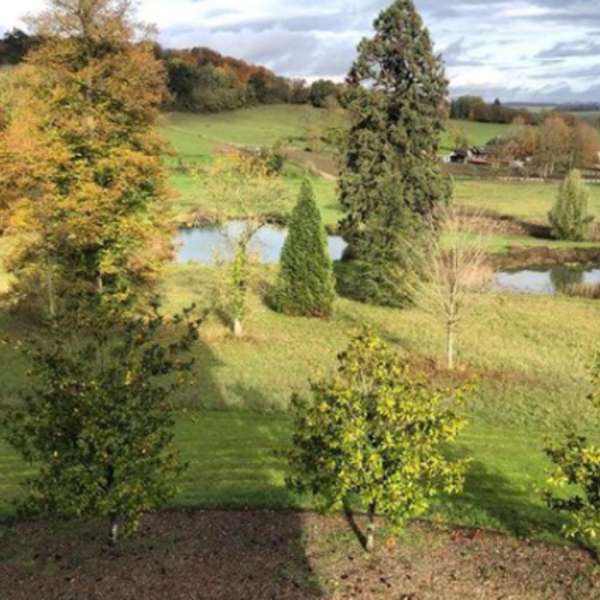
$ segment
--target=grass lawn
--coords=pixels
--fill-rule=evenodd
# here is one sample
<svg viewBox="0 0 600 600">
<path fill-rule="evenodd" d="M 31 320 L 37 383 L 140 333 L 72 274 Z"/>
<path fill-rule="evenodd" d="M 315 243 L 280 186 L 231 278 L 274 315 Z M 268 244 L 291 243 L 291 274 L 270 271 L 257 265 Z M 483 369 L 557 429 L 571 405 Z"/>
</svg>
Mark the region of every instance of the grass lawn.
<svg viewBox="0 0 600 600">
<path fill-rule="evenodd" d="M 519 182 L 510 182 L 467 179 L 456 179 L 455 184 L 455 200 L 458 205 L 471 208 L 488 210 L 498 214 L 507 215 L 529 221 L 540 221 L 547 222 L 547 216 L 555 201 L 558 193 L 559 183 Z M 600 218 L 600 185 L 589 185 L 590 197 L 590 210 L 597 220 Z"/>
<path fill-rule="evenodd" d="M 284 484 L 286 470 L 285 461 L 276 454 L 290 442 L 291 423 L 285 415 L 237 411 L 209 412 L 187 414 L 178 420 L 176 438 L 182 457 L 190 465 L 180 479 L 180 492 L 176 502 L 178 506 L 221 508 L 258 508 L 311 507 L 310 498 L 290 495 Z M 540 493 L 549 466 L 541 451 L 542 439 L 531 434 L 525 437 L 517 430 L 472 424 L 464 432 L 458 445 L 458 454 L 472 459 L 464 492 L 459 496 L 437 500 L 433 513 L 434 518 L 470 526 L 486 527 L 520 535 L 527 534 L 557 541 L 561 520 L 545 507 Z M 9 501 L 19 498 L 21 478 L 28 473 L 14 452 L 4 444 L 0 442 L 0 518 L 14 513 Z"/>
<path fill-rule="evenodd" d="M 178 222 L 187 223 L 195 211 L 214 213 L 225 212 L 229 218 L 235 218 L 244 215 L 236 213 L 236 208 L 217 204 L 209 195 L 204 192 L 200 178 L 192 175 L 182 174 L 173 174 L 170 179 L 171 184 L 175 192 L 173 207 Z M 337 198 L 336 182 L 327 181 L 317 176 L 309 176 L 325 224 L 333 227 L 337 225 L 342 213 Z M 303 177 L 285 177 L 285 184 L 288 191 L 288 199 L 286 203 L 287 211 L 291 211 L 297 199 Z"/>
<path fill-rule="evenodd" d="M 331 373 L 336 355 L 365 322 L 370 324 L 394 347 L 420 364 L 442 360 L 443 338 L 442 329 L 418 309 L 403 311 L 372 307 L 341 298 L 335 318 L 324 322 L 281 316 L 270 311 L 256 294 L 252 296 L 246 340 L 234 340 L 217 317 L 211 317 L 204 326 L 198 352 L 194 386 L 178 397 L 177 404 L 182 411 L 177 428 L 177 444 L 191 467 L 182 477 L 178 505 L 223 506 L 308 506 L 309 499 L 293 497 L 284 489 L 285 464 L 273 452 L 287 446 L 291 426 L 284 410 L 292 392 L 307 392 L 308 378 Z M 557 539 L 558 519 L 542 504 L 541 493 L 549 466 L 542 452 L 544 437 L 559 434 L 572 425 L 585 427 L 591 423 L 590 407 L 585 399 L 588 388 L 588 366 L 600 335 L 600 304 L 593 301 L 559 298 L 508 295 L 490 296 L 459 339 L 460 360 L 464 366 L 461 377 L 480 379 L 480 389 L 471 397 L 467 408 L 470 422 L 455 451 L 472 459 L 465 491 L 456 500 L 439 500 L 433 513 L 446 520 Z M 167 308 L 172 311 L 196 298 L 201 304 L 210 293 L 212 279 L 219 276 L 215 268 L 189 266 L 171 269 L 163 283 Z M 10 500 L 17 495 L 17 483 L 26 472 L 13 453 L 3 445 L 0 454 L 0 515 L 11 513 Z M 23 365 L 6 346 L 0 348 L 0 359 L 4 368 L 3 397 L 14 402 L 14 389 L 27 385 Z M 273 269 L 264 269 L 265 281 L 272 281 Z M 446 374 L 439 374 L 440 382 L 448 382 Z"/>
<path fill-rule="evenodd" d="M 307 393 L 309 378 L 329 375 L 335 365 L 335 357 L 366 322 L 395 348 L 421 366 L 442 363 L 444 342 L 442 327 L 417 308 L 401 311 L 364 305 L 340 298 L 335 316 L 326 322 L 280 316 L 266 307 L 260 288 L 251 293 L 245 340 L 233 340 L 226 325 L 213 314 L 203 326 L 193 386 L 178 395 L 177 444 L 191 468 L 182 476 L 179 506 L 309 506 L 310 499 L 291 496 L 284 488 L 285 462 L 274 453 L 289 443 L 290 423 L 286 411 L 292 392 Z M 445 520 L 556 539 L 560 521 L 543 505 L 541 494 L 549 466 L 542 451 L 545 436 L 559 435 L 572 426 L 589 428 L 594 421 L 587 400 L 589 367 L 600 336 L 600 302 L 573 298 L 503 294 L 487 297 L 457 339 L 461 372 L 452 376 L 432 369 L 442 384 L 458 378 L 479 380 L 479 388 L 468 401 L 469 425 L 453 452 L 472 459 L 465 491 L 455 500 L 440 499 L 433 512 Z M 204 162 L 224 144 L 264 145 L 281 138 L 298 145 L 304 107 L 268 107 L 212 116 L 171 115 L 163 129 L 187 162 Z M 458 180 L 456 186 L 458 204 L 473 208 L 483 208 L 529 220 L 544 220 L 557 190 L 555 185 L 468 181 Z M 190 265 L 169 268 L 161 284 L 167 310 L 174 311 L 195 302 L 208 305 L 214 280 L 223 276 L 216 268 Z M 17 403 L 17 391 L 29 385 L 24 362 L 9 346 L 0 345 L 1 380 L 0 401 Z M 10 501 L 18 495 L 18 483 L 27 471 L 7 445 L 0 443 L 0 516 L 12 513 Z M 197 205 L 209 211 L 198 181 L 190 176 L 172 175 L 173 187 L 180 193 L 174 205 L 181 216 Z M 325 223 L 334 224 L 341 215 L 335 194 L 335 182 L 313 179 Z M 490 238 L 489 247 L 499 252 L 512 245 L 548 244 L 532 238 L 498 235 Z M 0 333 L 22 334 L 18 323 L 8 314 L 0 313 Z M 267 286 L 274 280 L 275 268 L 260 267 L 260 277 Z M 497 135 L 492 126 L 469 124 L 483 137 Z M 1 266 L 2 248 L 0 244 L 0 288 L 8 282 Z M 593 210 L 600 209 L 600 189 L 594 191 Z M 301 179 L 290 176 L 287 184 L 295 191 Z"/>
</svg>

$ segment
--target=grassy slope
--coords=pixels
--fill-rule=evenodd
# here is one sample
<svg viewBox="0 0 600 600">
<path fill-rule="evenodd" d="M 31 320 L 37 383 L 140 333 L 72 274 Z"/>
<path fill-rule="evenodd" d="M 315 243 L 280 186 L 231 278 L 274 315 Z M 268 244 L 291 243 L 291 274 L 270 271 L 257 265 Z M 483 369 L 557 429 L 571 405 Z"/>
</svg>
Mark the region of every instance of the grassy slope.
<svg viewBox="0 0 600 600">
<path fill-rule="evenodd" d="M 179 419 L 176 440 L 191 468 L 183 477 L 179 504 L 277 506 L 305 503 L 306 499 L 291 498 L 283 487 L 284 463 L 273 453 L 289 441 L 290 423 L 282 411 L 292 391 L 306 391 L 309 376 L 331 372 L 336 354 L 363 323 L 370 323 L 400 351 L 425 360 L 440 361 L 443 345 L 442 330 L 417 309 L 401 311 L 366 306 L 342 299 L 335 317 L 327 323 L 283 317 L 268 310 L 256 295 L 252 297 L 247 340 L 235 342 L 214 316 L 205 326 L 199 351 L 195 387 L 178 397 L 178 405 L 190 411 Z M 468 373 L 481 377 L 481 387 L 469 404 L 470 425 L 460 440 L 460 454 L 473 458 L 466 489 L 457 502 L 441 502 L 438 508 L 445 517 L 469 524 L 489 526 L 522 533 L 529 527 L 539 528 L 542 536 L 556 536 L 557 519 L 543 506 L 540 493 L 549 466 L 541 451 L 543 436 L 557 433 L 574 422 L 589 424 L 589 408 L 586 401 L 588 363 L 600 335 L 600 303 L 575 299 L 505 295 L 490 298 L 481 308 L 478 320 L 466 328 L 458 343 L 462 362 L 468 366 Z M 277 107 L 210 117 L 175 115 L 167 132 L 189 160 L 203 161 L 223 143 L 266 144 L 281 136 L 296 138 L 299 125 L 289 117 L 295 109 Z M 546 196 L 529 185 L 478 190 L 469 195 L 458 181 L 460 202 L 534 219 L 545 212 Z M 189 266 L 172 268 L 163 282 L 167 306 L 172 310 L 210 295 L 210 281 L 217 275 L 213 269 Z M 9 500 L 17 495 L 17 483 L 26 471 L 12 452 L 0 444 L 0 515 L 10 512 Z M 0 363 L 3 367 L 2 397 L 14 399 L 14 390 L 27 384 L 22 362 L 7 346 L 0 346 Z M 331 222 L 338 218 L 333 184 L 322 182 L 321 206 L 327 206 L 326 218 Z M 0 315 L 0 330 L 6 333 L 17 326 L 7 315 Z M 265 279 L 272 280 L 273 272 L 265 269 Z M 193 187 L 193 180 L 179 183 Z M 505 244 L 500 237 L 494 243 Z"/>
<path fill-rule="evenodd" d="M 451 120 L 447 129 L 442 136 L 441 143 L 442 149 L 448 152 L 453 150 L 450 140 L 450 132 L 453 127 L 457 127 L 466 131 L 471 145 L 476 146 L 482 146 L 495 137 L 500 137 L 507 134 L 510 130 L 510 125 L 490 123 L 482 123 L 459 121 Z"/>
<path fill-rule="evenodd" d="M 335 355 L 364 322 L 370 323 L 400 351 L 427 360 L 442 360 L 442 331 L 418 310 L 400 311 L 366 306 L 340 299 L 336 318 L 326 322 L 287 318 L 271 312 L 254 295 L 245 341 L 234 341 L 220 322 L 213 318 L 205 325 L 199 353 L 195 387 L 177 399 L 189 412 L 179 420 L 177 442 L 192 467 L 182 478 L 182 491 L 177 503 L 216 506 L 280 506 L 306 504 L 306 499 L 291 498 L 282 485 L 285 471 L 283 462 L 272 453 L 289 441 L 289 421 L 280 410 L 287 405 L 291 391 L 306 391 L 309 376 L 328 373 L 333 367 Z M 500 528 L 523 533 L 531 520 L 542 536 L 556 536 L 556 518 L 544 507 L 540 494 L 549 465 L 541 452 L 543 436 L 557 433 L 574 421 L 586 424 L 590 411 L 585 400 L 587 365 L 600 333 L 600 304 L 591 301 L 508 295 L 491 298 L 481 310 L 480 319 L 466 330 L 458 343 L 462 361 L 469 365 L 469 374 L 481 377 L 481 388 L 469 401 L 470 424 L 459 444 L 460 454 L 473 459 L 466 490 L 456 502 L 442 501 L 437 508 L 442 516 L 467 524 Z M 170 309 L 207 295 L 214 270 L 198 267 L 175 268 L 163 282 Z M 16 483 L 25 472 L 13 453 L 4 451 L 0 455 L 0 514 L 9 511 L 8 500 L 17 494 Z M 2 365 L 12 365 L 12 386 L 25 383 L 19 364 L 6 348 L 0 348 Z M 197 412 L 201 406 L 211 410 Z"/>
<path fill-rule="evenodd" d="M 211 154 L 221 148 L 231 145 L 256 146 L 270 145 L 279 140 L 296 147 L 303 147 L 303 126 L 308 111 L 320 111 L 302 106 L 275 105 L 241 110 L 233 112 L 214 115 L 195 115 L 183 113 L 175 113 L 165 117 L 162 130 L 167 138 L 186 161 L 197 162 L 209 160 Z M 443 149 L 451 149 L 449 132 L 452 127 L 460 127 L 467 131 L 473 145 L 482 145 L 493 138 L 504 134 L 511 129 L 509 125 L 450 121 L 448 129 L 442 137 L 441 144 Z"/>
</svg>

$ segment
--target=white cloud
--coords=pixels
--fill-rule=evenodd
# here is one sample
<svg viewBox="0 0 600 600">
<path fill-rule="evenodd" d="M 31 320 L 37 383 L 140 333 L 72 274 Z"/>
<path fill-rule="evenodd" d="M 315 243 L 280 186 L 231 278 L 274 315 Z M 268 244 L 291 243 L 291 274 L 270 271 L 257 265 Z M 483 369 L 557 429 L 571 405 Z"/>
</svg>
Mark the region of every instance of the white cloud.
<svg viewBox="0 0 600 600">
<path fill-rule="evenodd" d="M 438 51 L 448 49 L 448 71 L 454 91 L 483 93 L 491 99 L 499 94 L 504 100 L 512 100 L 511 95 L 552 93 L 585 97 L 588 89 L 590 100 L 596 92 L 589 80 L 569 81 L 569 73 L 590 68 L 592 58 L 584 56 L 570 56 L 560 62 L 547 60 L 555 47 L 564 48 L 586 39 L 587 35 L 600 30 L 600 11 L 586 0 L 456 0 L 453 4 L 435 0 L 414 0 L 431 31 Z M 317 77 L 341 78 L 354 58 L 356 46 L 363 35 L 368 35 L 377 12 L 393 0 L 139 0 L 139 17 L 159 26 L 161 44 L 174 47 L 207 46 L 226 54 L 265 64 L 283 75 L 313 79 Z M 22 14 L 42 10 L 45 0 L 23 0 L 16 2 L 4 1 L 0 14 L 0 30 L 23 26 Z"/>
</svg>

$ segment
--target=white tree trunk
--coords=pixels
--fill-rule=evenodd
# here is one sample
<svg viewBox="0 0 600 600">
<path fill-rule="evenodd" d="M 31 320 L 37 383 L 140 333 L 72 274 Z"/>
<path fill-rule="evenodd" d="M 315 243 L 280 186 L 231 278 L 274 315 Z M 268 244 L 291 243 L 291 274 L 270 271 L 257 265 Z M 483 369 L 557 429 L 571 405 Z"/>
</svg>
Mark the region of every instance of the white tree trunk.
<svg viewBox="0 0 600 600">
<path fill-rule="evenodd" d="M 448 323 L 446 329 L 446 350 L 447 368 L 450 370 L 454 370 L 455 364 L 454 356 L 455 350 L 454 348 L 455 344 L 455 337 L 454 326 L 452 323 Z"/>
<path fill-rule="evenodd" d="M 109 531 L 109 541 L 111 545 L 117 545 L 119 538 L 119 530 L 118 517 L 115 513 L 110 516 Z"/>
<path fill-rule="evenodd" d="M 235 337 L 239 339 L 243 337 L 243 325 L 240 319 L 236 318 L 235 318 L 233 322 L 233 332 Z"/>
</svg>

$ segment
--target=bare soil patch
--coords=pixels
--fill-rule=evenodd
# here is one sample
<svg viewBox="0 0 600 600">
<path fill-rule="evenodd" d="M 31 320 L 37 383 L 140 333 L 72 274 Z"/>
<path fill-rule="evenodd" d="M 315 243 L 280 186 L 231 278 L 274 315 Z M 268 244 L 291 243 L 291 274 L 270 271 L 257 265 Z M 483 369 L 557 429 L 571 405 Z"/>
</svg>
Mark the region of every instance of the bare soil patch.
<svg viewBox="0 0 600 600">
<path fill-rule="evenodd" d="M 69 523 L 23 522 L 0 525 L 0 599 L 5 600 L 168 600 L 211 599 L 304 600 L 317 598 L 418 600 L 497 599 L 600 599 L 600 568 L 588 553 L 577 549 L 533 543 L 496 534 L 461 530 L 437 531 L 429 525 L 414 524 L 404 539 L 381 537 L 379 549 L 372 555 L 365 554 L 343 515 L 326 516 L 290 511 L 211 511 L 196 510 L 156 512 L 145 519 L 140 533 L 115 549 L 104 545 L 102 530 L 96 526 Z"/>
</svg>

